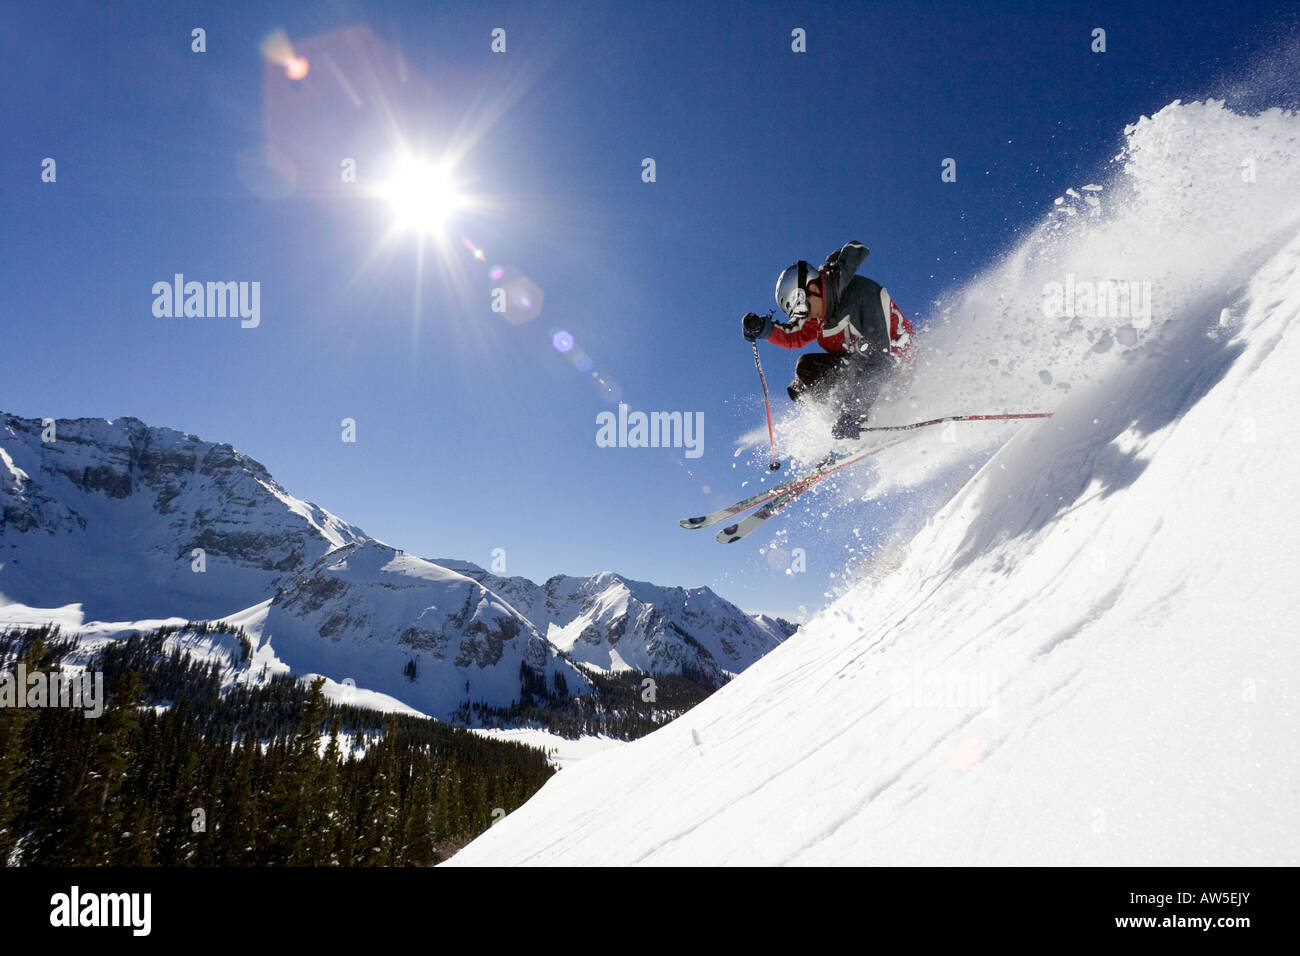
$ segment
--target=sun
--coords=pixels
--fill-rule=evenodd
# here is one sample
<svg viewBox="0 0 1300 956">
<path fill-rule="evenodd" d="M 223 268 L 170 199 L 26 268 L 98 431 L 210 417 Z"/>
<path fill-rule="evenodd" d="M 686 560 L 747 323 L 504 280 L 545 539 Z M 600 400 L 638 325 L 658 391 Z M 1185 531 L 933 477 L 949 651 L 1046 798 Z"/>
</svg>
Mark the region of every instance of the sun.
<svg viewBox="0 0 1300 956">
<path fill-rule="evenodd" d="M 375 191 L 377 195 L 388 201 L 394 217 L 394 225 L 403 231 L 436 232 L 442 230 L 451 214 L 465 207 L 467 200 L 455 180 L 452 164 L 445 162 L 430 162 L 406 155 L 397 161 L 391 179 L 380 184 Z"/>
</svg>

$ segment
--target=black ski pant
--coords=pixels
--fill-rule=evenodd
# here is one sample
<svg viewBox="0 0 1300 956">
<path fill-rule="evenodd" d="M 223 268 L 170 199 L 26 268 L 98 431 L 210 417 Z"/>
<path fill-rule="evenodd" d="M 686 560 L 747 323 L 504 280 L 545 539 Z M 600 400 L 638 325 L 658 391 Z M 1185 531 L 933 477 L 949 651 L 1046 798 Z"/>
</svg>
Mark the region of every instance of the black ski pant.
<svg viewBox="0 0 1300 956">
<path fill-rule="evenodd" d="M 853 353 L 808 353 L 800 357 L 796 366 L 796 376 L 787 389 L 791 399 L 798 403 L 812 401 L 818 403 L 834 402 L 842 412 L 858 419 L 865 419 L 893 369 L 889 357 L 882 352 L 867 358 Z"/>
</svg>

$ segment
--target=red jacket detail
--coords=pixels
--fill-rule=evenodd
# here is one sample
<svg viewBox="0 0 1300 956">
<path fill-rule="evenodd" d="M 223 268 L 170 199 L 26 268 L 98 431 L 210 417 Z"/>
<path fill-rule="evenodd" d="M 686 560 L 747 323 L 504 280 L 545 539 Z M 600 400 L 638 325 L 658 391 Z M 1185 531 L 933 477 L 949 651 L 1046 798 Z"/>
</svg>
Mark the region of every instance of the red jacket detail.
<svg viewBox="0 0 1300 956">
<path fill-rule="evenodd" d="M 788 323 L 784 329 L 780 324 L 775 325 L 768 340 L 774 344 L 787 349 L 803 348 L 815 340 L 828 352 L 844 352 L 848 350 L 845 340 L 847 329 L 828 336 L 823 334 L 822 319 L 810 317 L 795 325 Z M 890 323 L 891 353 L 898 362 L 913 359 L 910 350 L 912 337 L 915 333 L 915 329 L 890 297 Z"/>
</svg>

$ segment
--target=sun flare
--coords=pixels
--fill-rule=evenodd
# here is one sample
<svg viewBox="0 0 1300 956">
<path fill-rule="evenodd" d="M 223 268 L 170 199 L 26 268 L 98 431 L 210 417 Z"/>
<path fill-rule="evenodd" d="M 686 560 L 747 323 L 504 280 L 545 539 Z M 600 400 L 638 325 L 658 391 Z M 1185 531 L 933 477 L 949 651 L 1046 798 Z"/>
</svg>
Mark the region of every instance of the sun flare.
<svg viewBox="0 0 1300 956">
<path fill-rule="evenodd" d="M 432 163 L 409 157 L 399 161 L 391 178 L 379 186 L 376 192 L 390 204 L 396 226 L 406 231 L 435 232 L 442 228 L 452 213 L 466 206 L 466 198 L 455 181 L 450 163 Z"/>
</svg>

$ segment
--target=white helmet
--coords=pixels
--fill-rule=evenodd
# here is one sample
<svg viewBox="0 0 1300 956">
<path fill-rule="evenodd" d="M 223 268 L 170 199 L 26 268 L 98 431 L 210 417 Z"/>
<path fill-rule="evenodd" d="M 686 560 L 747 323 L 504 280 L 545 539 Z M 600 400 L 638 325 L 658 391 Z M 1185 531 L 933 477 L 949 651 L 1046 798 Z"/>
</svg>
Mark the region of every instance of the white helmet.
<svg viewBox="0 0 1300 956">
<path fill-rule="evenodd" d="M 776 302 L 783 312 L 792 319 L 805 318 L 808 314 L 807 289 L 809 281 L 818 277 L 818 270 L 811 266 L 803 259 L 783 271 L 778 278 L 775 290 Z"/>
</svg>

